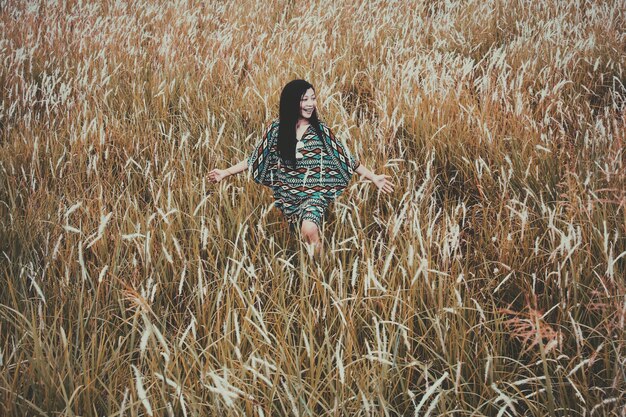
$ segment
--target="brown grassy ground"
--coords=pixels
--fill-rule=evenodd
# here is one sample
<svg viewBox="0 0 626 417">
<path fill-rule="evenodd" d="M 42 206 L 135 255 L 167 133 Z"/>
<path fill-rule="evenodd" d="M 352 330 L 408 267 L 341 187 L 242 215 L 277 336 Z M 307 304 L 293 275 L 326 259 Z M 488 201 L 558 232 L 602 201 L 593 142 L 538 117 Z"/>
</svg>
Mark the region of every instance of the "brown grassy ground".
<svg viewBox="0 0 626 417">
<path fill-rule="evenodd" d="M 626 216 L 625 121 L 626 1 L 535 1 L 238 1 L 35 2 L 0 1 L 0 416 L 291 415 L 617 416 L 625 414 Z M 266 124 L 277 115 L 280 88 L 292 78 L 305 78 L 316 86 L 321 115 L 368 167 L 394 176 L 395 194 L 379 198 L 373 185 L 355 181 L 335 204 L 323 231 L 328 257 L 319 266 L 308 262 L 297 238 L 290 236 L 268 193 L 243 175 L 214 186 L 205 177 L 212 167 L 224 167 L 248 156 Z"/>
</svg>

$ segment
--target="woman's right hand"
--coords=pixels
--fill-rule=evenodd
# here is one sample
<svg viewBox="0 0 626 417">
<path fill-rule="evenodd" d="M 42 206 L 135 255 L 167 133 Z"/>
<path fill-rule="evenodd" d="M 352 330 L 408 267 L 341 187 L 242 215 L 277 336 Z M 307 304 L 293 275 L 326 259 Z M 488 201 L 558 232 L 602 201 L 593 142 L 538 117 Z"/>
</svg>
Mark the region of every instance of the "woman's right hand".
<svg viewBox="0 0 626 417">
<path fill-rule="evenodd" d="M 216 183 L 220 181 L 230 175 L 230 173 L 226 170 L 217 169 L 213 169 L 209 174 L 209 180 Z"/>
</svg>

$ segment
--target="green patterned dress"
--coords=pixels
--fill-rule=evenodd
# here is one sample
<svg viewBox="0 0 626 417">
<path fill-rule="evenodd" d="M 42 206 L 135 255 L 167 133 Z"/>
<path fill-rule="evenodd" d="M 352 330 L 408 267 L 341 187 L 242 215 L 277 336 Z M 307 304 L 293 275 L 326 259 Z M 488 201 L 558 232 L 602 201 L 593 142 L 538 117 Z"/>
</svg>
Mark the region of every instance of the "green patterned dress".
<svg viewBox="0 0 626 417">
<path fill-rule="evenodd" d="M 264 135 L 248 159 L 248 166 L 254 181 L 271 188 L 276 201 L 274 205 L 281 210 L 292 228 L 299 228 L 303 220 L 311 220 L 321 229 L 324 214 L 330 203 L 341 194 L 348 184 L 359 163 L 335 137 L 328 127 L 323 122 L 319 122 L 324 138 L 319 137 L 313 126 L 309 125 L 301 140 L 302 144 L 298 148 L 301 155 L 297 158 L 295 167 L 284 164 L 278 154 L 277 145 L 279 121 L 275 119 L 265 131 Z"/>
</svg>

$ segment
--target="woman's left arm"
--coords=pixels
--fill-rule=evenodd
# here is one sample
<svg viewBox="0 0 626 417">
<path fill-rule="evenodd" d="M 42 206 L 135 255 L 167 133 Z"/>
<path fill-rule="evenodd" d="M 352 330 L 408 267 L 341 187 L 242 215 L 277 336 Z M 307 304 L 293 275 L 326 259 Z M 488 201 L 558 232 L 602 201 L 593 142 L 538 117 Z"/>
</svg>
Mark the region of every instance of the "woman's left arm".
<svg viewBox="0 0 626 417">
<path fill-rule="evenodd" d="M 391 176 L 383 174 L 378 175 L 366 168 L 363 164 L 359 164 L 355 172 L 373 182 L 378 188 L 381 192 L 386 193 L 391 193 L 395 186 L 389 179 Z"/>
<path fill-rule="evenodd" d="M 364 176 L 375 184 L 382 193 L 391 193 L 394 188 L 394 184 L 390 182 L 388 178 L 392 176 L 382 174 L 378 175 L 368 169 L 361 163 L 359 158 L 352 155 L 346 150 L 342 143 L 337 140 L 331 130 L 325 124 L 321 123 L 321 125 L 328 133 L 328 135 L 335 148 L 341 148 L 342 154 L 347 157 L 348 163 L 353 170 L 355 172 L 362 176 Z"/>
</svg>

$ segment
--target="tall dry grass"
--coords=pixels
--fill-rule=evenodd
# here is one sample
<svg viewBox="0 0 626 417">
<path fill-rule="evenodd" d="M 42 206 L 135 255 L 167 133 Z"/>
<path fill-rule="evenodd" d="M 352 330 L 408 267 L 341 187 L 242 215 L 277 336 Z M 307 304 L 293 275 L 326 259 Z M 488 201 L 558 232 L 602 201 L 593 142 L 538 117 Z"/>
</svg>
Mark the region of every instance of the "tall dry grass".
<svg viewBox="0 0 626 417">
<path fill-rule="evenodd" d="M 264 1 L 90 2 L 68 1 L 0 1 L 0 415 L 128 416 L 289 415 L 617 416 L 625 414 L 626 214 L 624 151 L 626 36 L 625 1 L 565 1 Z M 241 175 L 214 186 L 205 177 L 212 167 L 224 167 L 246 157 L 277 110 L 280 88 L 292 78 L 308 78 L 317 88 L 321 114 L 369 168 L 393 175 L 398 190 L 390 197 L 379 197 L 373 185 L 355 181 L 335 204 L 323 232 L 328 257 L 319 264 L 310 263 L 297 237 L 290 236 L 267 191 Z"/>
</svg>

